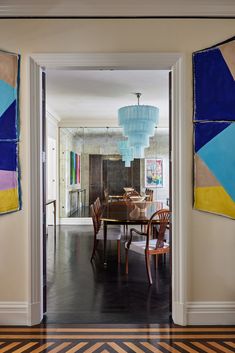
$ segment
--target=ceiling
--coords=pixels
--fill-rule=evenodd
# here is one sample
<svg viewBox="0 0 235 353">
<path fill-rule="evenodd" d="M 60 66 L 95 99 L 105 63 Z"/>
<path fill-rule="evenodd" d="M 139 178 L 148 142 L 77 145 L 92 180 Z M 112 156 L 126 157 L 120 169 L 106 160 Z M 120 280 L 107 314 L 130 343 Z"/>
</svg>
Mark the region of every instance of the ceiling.
<svg viewBox="0 0 235 353">
<path fill-rule="evenodd" d="M 46 75 L 47 79 L 46 83 L 47 101 L 47 110 L 60 119 L 64 126 L 68 123 L 74 123 L 74 126 L 92 126 L 99 126 L 101 122 L 106 126 L 118 126 L 118 109 L 124 106 L 137 104 L 137 99 L 133 92 L 141 92 L 140 104 L 157 106 L 159 109 L 159 127 L 168 127 L 169 102 L 168 85 L 168 71 L 162 70 L 155 71 L 151 70 L 52 70 L 48 70 Z"/>
<path fill-rule="evenodd" d="M 230 16 L 235 16 L 235 4 L 234 0 L 147 0 L 98 0 L 49 0 L 0 0 L 0 17 L 155 17 L 175 16 L 186 17 L 210 17 L 217 16 L 221 17 Z"/>
</svg>

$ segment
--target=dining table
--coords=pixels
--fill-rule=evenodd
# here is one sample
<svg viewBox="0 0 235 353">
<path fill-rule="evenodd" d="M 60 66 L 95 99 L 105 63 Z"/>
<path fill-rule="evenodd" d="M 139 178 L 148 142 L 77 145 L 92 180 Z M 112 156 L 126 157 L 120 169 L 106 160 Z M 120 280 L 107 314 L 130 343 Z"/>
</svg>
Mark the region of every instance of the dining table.
<svg viewBox="0 0 235 353">
<path fill-rule="evenodd" d="M 146 225 L 154 212 L 163 208 L 162 202 L 152 201 L 146 201 L 138 202 L 126 200 L 126 201 L 109 202 L 105 204 L 102 211 L 101 220 L 103 223 L 103 230 L 104 262 L 104 266 L 107 266 L 107 250 L 106 252 L 107 236 L 108 226 L 110 225 L 117 224 L 126 226 L 131 225 Z"/>
</svg>

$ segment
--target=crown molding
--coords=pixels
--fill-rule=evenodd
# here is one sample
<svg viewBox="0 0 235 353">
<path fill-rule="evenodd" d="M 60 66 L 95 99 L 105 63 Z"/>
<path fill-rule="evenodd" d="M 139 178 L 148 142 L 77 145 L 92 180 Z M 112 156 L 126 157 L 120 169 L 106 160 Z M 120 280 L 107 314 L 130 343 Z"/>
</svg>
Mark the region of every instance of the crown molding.
<svg viewBox="0 0 235 353">
<path fill-rule="evenodd" d="M 54 123 L 58 124 L 61 120 L 61 119 L 58 115 L 58 114 L 54 112 L 51 108 L 52 107 L 48 107 L 47 105 L 46 114 L 47 119 L 49 119 L 53 121 Z"/>
<path fill-rule="evenodd" d="M 230 18 L 235 16 L 235 4 L 233 0 L 212 0 L 208 0 L 193 2 L 194 1 L 172 0 L 147 0 L 143 1 L 137 0 L 121 0 L 117 1 L 101 0 L 94 6 L 93 0 L 66 0 L 62 1 L 56 0 L 51 1 L 41 0 L 39 5 L 29 0 L 12 0 L 11 2 L 7 1 L 2 1 L 0 8 L 0 17 L 45 17 L 49 18 L 58 17 L 67 18 L 65 17 L 94 18 L 103 18 L 107 17 L 116 18 L 124 17 L 122 18 L 165 17 L 226 17 Z"/>
<path fill-rule="evenodd" d="M 132 70 L 146 69 L 151 70 L 155 70 L 157 66 L 159 70 L 171 70 L 172 64 L 178 60 L 181 55 L 180 53 L 153 53 L 155 52 L 145 53 L 125 53 L 125 56 L 121 53 L 93 53 L 92 56 L 88 53 L 57 53 L 55 57 L 55 53 L 32 54 L 32 59 L 41 67 L 48 69 L 63 69 L 78 70 L 86 67 L 86 70 L 96 69 L 97 70 L 102 69 L 125 70 L 131 67 Z M 140 61 L 135 62 L 136 54 Z M 97 66 L 93 66 L 95 62 Z"/>
</svg>

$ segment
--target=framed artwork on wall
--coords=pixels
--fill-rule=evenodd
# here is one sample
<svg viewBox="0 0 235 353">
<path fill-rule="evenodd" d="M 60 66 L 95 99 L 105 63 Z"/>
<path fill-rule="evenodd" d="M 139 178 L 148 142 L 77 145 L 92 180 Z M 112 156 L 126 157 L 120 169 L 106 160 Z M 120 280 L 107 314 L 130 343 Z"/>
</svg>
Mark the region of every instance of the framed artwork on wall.
<svg viewBox="0 0 235 353">
<path fill-rule="evenodd" d="M 145 159 L 145 187 L 163 187 L 163 160 L 161 159 Z"/>
<path fill-rule="evenodd" d="M 20 55 L 0 51 L 0 130 L 0 214 L 10 213 L 11 212 L 21 210 L 21 191 L 20 182 L 19 159 L 19 94 L 20 72 Z"/>
<path fill-rule="evenodd" d="M 194 193 L 194 208 L 201 211 L 208 212 L 229 217 L 235 220 L 235 191 L 234 187 L 235 169 L 235 74 L 234 66 L 235 44 L 234 37 L 231 39 L 207 49 L 201 50 L 193 54 L 194 94 Z"/>
<path fill-rule="evenodd" d="M 72 151 L 70 153 L 70 184 L 72 185 L 76 184 L 80 184 L 80 155 Z"/>
</svg>

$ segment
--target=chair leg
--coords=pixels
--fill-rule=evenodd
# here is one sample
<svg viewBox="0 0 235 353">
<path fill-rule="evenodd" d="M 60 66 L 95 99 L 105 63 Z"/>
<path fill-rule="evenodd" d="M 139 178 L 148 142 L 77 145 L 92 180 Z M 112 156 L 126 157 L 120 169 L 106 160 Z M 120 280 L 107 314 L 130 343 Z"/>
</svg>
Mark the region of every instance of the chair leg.
<svg viewBox="0 0 235 353">
<path fill-rule="evenodd" d="M 125 265 L 125 273 L 128 274 L 128 249 L 126 249 Z"/>
<path fill-rule="evenodd" d="M 158 254 L 154 255 L 155 259 L 154 264 L 155 262 L 155 270 L 157 270 L 158 266 L 158 255 L 156 255 Z"/>
<path fill-rule="evenodd" d="M 90 261 L 92 261 L 94 257 L 98 244 L 99 240 L 96 240 L 95 238 L 94 242 L 92 254 Z"/>
<path fill-rule="evenodd" d="M 125 240 L 127 240 L 128 236 L 128 225 L 124 225 L 125 229 Z"/>
<path fill-rule="evenodd" d="M 152 286 L 152 279 L 151 272 L 150 261 L 150 257 L 148 252 L 145 253 L 146 267 L 147 273 L 150 286 L 151 284 Z"/>
<path fill-rule="evenodd" d="M 119 240 L 117 240 L 117 246 L 118 260 L 118 264 L 120 264 L 121 260 L 121 241 Z"/>
</svg>

